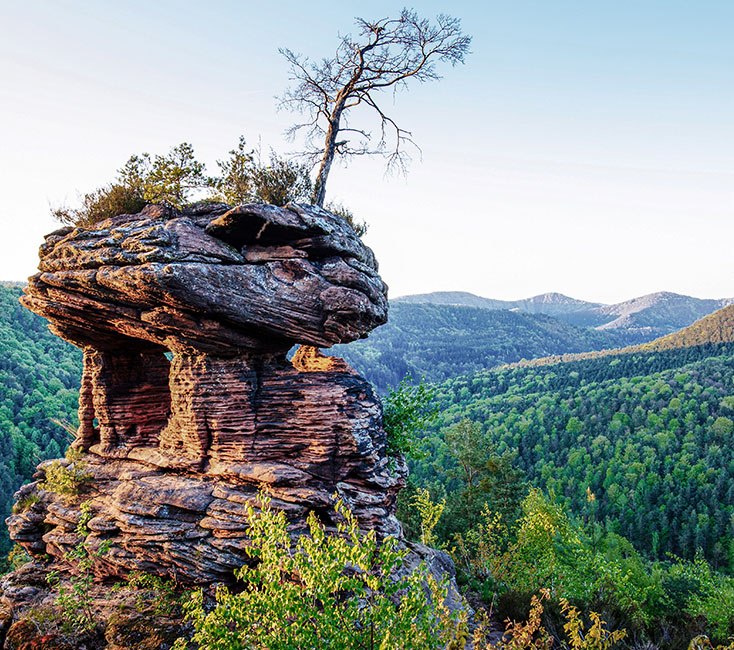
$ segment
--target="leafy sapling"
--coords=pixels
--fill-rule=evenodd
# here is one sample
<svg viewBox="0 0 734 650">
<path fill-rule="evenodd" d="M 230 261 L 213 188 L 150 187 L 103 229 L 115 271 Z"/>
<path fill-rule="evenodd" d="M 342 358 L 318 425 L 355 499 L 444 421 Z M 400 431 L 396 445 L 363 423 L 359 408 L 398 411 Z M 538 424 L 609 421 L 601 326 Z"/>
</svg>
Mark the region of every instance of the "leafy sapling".
<svg viewBox="0 0 734 650">
<path fill-rule="evenodd" d="M 421 455 L 418 437 L 423 430 L 434 421 L 438 414 L 437 408 L 433 404 L 435 393 L 435 388 L 427 385 L 423 379 L 417 384 L 413 384 L 411 375 L 407 375 L 400 383 L 397 388 L 391 388 L 388 394 L 383 401 L 383 425 L 387 435 L 387 456 L 396 457 L 404 454 L 418 459 Z"/>
<path fill-rule="evenodd" d="M 104 542 L 96 549 L 92 550 L 87 542 L 90 532 L 88 525 L 93 516 L 90 500 L 80 505 L 81 514 L 75 530 L 80 542 L 64 555 L 64 559 L 75 568 L 76 573 L 69 581 L 69 586 L 62 584 L 60 572 L 56 571 L 49 573 L 47 580 L 50 585 L 58 590 L 56 605 L 59 606 L 64 616 L 66 626 L 71 630 L 86 632 L 92 631 L 96 625 L 93 608 L 93 600 L 91 591 L 94 580 L 93 568 L 97 560 L 105 555 L 111 549 L 111 541 Z"/>
</svg>

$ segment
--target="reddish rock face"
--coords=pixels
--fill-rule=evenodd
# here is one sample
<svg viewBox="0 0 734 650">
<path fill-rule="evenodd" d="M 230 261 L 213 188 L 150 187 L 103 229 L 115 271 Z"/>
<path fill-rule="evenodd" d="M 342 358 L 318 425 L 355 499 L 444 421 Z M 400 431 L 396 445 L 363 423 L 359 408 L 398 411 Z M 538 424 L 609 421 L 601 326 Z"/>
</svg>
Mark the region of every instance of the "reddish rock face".
<svg viewBox="0 0 734 650">
<path fill-rule="evenodd" d="M 61 557 L 74 543 L 80 501 L 92 499 L 91 546 L 112 540 L 112 548 L 96 568 L 101 577 L 141 569 L 174 575 L 185 583 L 226 579 L 246 558 L 246 508 L 264 486 L 298 530 L 311 509 L 331 525 L 334 495 L 341 497 L 356 515 L 362 528 L 399 536 L 402 532 L 395 516 L 395 499 L 405 473 L 403 461 L 387 459 L 380 403 L 369 385 L 341 360 L 324 357 L 313 346 L 328 346 L 362 337 L 387 318 L 386 288 L 378 274 L 374 256 L 342 219 L 315 207 L 246 205 L 234 209 L 212 204 L 175 214 L 158 207 L 104 221 L 93 229 L 65 228 L 49 235 L 40 252 L 40 273 L 32 277 L 22 303 L 51 322 L 51 330 L 85 350 L 79 409 L 80 425 L 74 447 L 88 452 L 81 462 L 91 477 L 79 498 L 69 500 L 42 489 L 47 465 L 39 466 L 38 483 L 23 490 L 37 490 L 41 498 L 32 508 L 8 519 L 12 537 L 32 553 Z M 290 363 L 284 355 L 295 343 L 304 345 Z"/>
</svg>

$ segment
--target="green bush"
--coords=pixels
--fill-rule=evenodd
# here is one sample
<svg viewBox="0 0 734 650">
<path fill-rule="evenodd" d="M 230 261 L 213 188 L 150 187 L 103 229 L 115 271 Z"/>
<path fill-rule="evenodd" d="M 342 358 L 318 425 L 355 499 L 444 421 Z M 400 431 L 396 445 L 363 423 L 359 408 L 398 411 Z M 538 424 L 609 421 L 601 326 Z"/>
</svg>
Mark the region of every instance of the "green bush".
<svg viewBox="0 0 734 650">
<path fill-rule="evenodd" d="M 39 495 L 35 492 L 33 492 L 25 496 L 20 499 L 13 505 L 12 509 L 12 513 L 15 514 L 26 512 L 31 509 L 34 504 L 40 501 Z"/>
<path fill-rule="evenodd" d="M 185 142 L 173 147 L 166 155 L 134 154 L 118 171 L 114 182 L 81 196 L 79 207 L 71 208 L 64 206 L 52 208 L 52 215 L 62 223 L 83 227 L 91 227 L 98 222 L 122 214 L 136 214 L 147 204 L 160 204 L 179 210 L 195 199 L 222 201 L 234 205 L 251 202 L 263 202 L 281 206 L 291 202 L 310 203 L 312 185 L 309 166 L 280 156 L 272 150 L 267 161 L 263 159 L 259 150 L 248 150 L 245 139 L 241 136 L 237 147 L 229 152 L 229 158 L 217 162 L 220 169 L 220 176 L 211 177 L 205 176 L 205 165 L 196 159 L 193 146 Z M 360 236 L 367 230 L 364 222 L 356 222 L 351 212 L 339 204 L 332 204 L 327 208 L 345 218 Z"/>
<path fill-rule="evenodd" d="M 61 611 L 65 630 L 84 633 L 92 631 L 97 625 L 94 613 L 94 601 L 91 593 L 94 582 L 94 574 L 93 569 L 96 561 L 107 553 L 111 547 L 111 542 L 105 542 L 93 551 L 86 545 L 90 531 L 87 525 L 93 516 L 90 502 L 86 501 L 80 505 L 81 514 L 76 528 L 76 534 L 79 540 L 77 544 L 64 555 L 64 559 L 74 567 L 74 573 L 70 579 L 68 586 L 62 583 L 61 573 L 55 570 L 50 572 L 47 579 L 50 586 L 56 588 L 58 592 L 56 604 Z"/>
<path fill-rule="evenodd" d="M 70 449 L 67 453 L 67 463 L 60 460 L 54 461 L 45 467 L 45 480 L 39 485 L 42 489 L 55 493 L 67 499 L 78 495 L 81 491 L 82 487 L 93 479 L 93 475 L 88 470 L 85 462 L 80 459 L 77 451 Z"/>
<path fill-rule="evenodd" d="M 88 227 L 106 219 L 121 214 L 136 214 L 147 204 L 143 195 L 142 188 L 125 185 L 115 182 L 81 196 L 81 206 L 77 208 L 71 208 L 67 206 L 61 206 L 52 209 L 52 215 L 62 223 L 75 226 Z"/>
<path fill-rule="evenodd" d="M 238 594 L 224 587 L 218 588 L 215 607 L 208 612 L 202 591 L 195 592 L 185 609 L 196 630 L 192 640 L 207 650 L 227 650 L 242 649 L 297 650 L 307 648 L 353 649 L 432 650 L 463 647 L 466 634 L 466 616 L 462 612 L 450 613 L 444 604 L 447 592 L 447 584 L 438 585 L 424 567 L 399 579 L 396 575 L 407 553 L 398 549 L 396 540 L 388 537 L 380 543 L 373 532 L 361 534 L 353 514 L 338 501 L 336 511 L 343 518 L 335 534 L 328 534 L 312 512 L 308 519 L 309 533 L 302 535 L 294 542 L 288 530 L 285 515 L 272 509 L 266 496 L 261 496 L 261 511 L 248 510 L 251 566 L 244 566 L 234 572 L 242 584 Z M 186 648 L 186 643 L 180 639 L 177 648 Z"/>
<path fill-rule="evenodd" d="M 112 590 L 116 592 L 125 592 L 129 595 L 135 610 L 139 613 L 149 613 L 155 616 L 171 616 L 179 611 L 181 598 L 174 580 L 168 579 L 142 571 L 133 571 L 127 577 L 126 581 L 114 584 Z"/>
</svg>

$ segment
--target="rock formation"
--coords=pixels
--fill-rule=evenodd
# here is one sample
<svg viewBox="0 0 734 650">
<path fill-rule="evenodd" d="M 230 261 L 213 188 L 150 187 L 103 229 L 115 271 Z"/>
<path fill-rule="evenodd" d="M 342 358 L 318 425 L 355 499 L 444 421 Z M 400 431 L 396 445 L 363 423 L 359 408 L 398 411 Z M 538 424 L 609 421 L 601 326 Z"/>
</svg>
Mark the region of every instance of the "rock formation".
<svg viewBox="0 0 734 650">
<path fill-rule="evenodd" d="M 122 215 L 88 228 L 65 227 L 48 235 L 40 250 L 39 274 L 30 278 L 22 304 L 50 321 L 50 330 L 84 350 L 79 405 L 79 427 L 68 458 L 40 463 L 34 481 L 17 492 L 14 514 L 6 521 L 12 538 L 34 560 L 0 581 L 0 649 L 7 629 L 12 647 L 47 648 L 62 646 L 37 644 L 30 624 L 17 613 L 33 605 L 54 603 L 56 597 L 44 580 L 51 567 L 67 580 L 77 570 L 71 552 L 80 542 L 78 522 L 86 521 L 85 548 L 95 557 L 93 598 L 100 612 L 111 605 L 103 583 L 141 571 L 172 578 L 180 585 L 232 582 L 234 569 L 247 561 L 247 506 L 258 507 L 258 493 L 265 488 L 273 506 L 285 513 L 296 536 L 305 529 L 308 512 L 315 512 L 328 529 L 335 524 L 334 497 L 342 499 L 355 515 L 362 529 L 402 538 L 402 529 L 395 516 L 396 497 L 407 472 L 402 458 L 387 458 L 380 402 L 369 384 L 340 359 L 323 356 L 317 348 L 357 340 L 387 320 L 387 289 L 378 274 L 374 256 L 344 220 L 318 208 L 301 206 L 199 204 L 180 213 L 152 205 L 135 215 Z M 447 554 L 403 542 L 411 549 L 404 570 L 411 570 L 423 559 L 438 577 L 454 572 Z M 120 639 L 141 633 L 134 623 L 124 622 L 108 627 L 107 649 L 128 647 Z M 300 345 L 290 361 L 286 353 Z"/>
<path fill-rule="evenodd" d="M 328 526 L 332 521 L 333 496 L 338 495 L 354 512 L 362 528 L 398 536 L 402 533 L 395 515 L 395 497 L 403 482 L 404 464 L 386 456 L 380 404 L 369 384 L 339 359 L 324 357 L 316 349 L 361 338 L 387 318 L 386 287 L 379 277 L 374 256 L 344 220 L 316 207 L 247 204 L 233 209 L 219 204 L 204 204 L 178 214 L 153 205 L 136 215 L 121 215 L 88 229 L 66 227 L 48 235 L 40 251 L 39 273 L 31 278 L 22 304 L 49 320 L 52 331 L 85 351 L 79 406 L 79 427 L 74 447 L 87 453 L 81 462 L 89 476 L 86 500 L 91 500 L 90 547 L 114 540 L 98 571 L 120 576 L 135 568 L 166 573 L 185 583 L 206 583 L 227 578 L 245 560 L 246 504 L 255 505 L 258 490 L 266 486 L 274 505 L 287 513 L 295 531 L 304 526 L 308 511 L 314 510 Z M 12 538 L 32 553 L 48 553 L 59 558 L 74 544 L 78 507 L 58 498 L 7 520 Z M 27 493 L 42 484 L 48 464 L 40 465 L 37 484 L 24 488 Z M 285 355 L 296 344 L 302 345 L 290 362 Z"/>
</svg>

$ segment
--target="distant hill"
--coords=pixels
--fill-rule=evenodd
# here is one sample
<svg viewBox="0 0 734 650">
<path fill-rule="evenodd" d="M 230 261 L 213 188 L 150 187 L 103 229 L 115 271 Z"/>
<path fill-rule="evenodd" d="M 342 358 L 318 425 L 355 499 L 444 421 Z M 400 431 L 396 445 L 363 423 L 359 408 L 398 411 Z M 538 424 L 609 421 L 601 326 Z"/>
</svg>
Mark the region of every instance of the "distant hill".
<svg viewBox="0 0 734 650">
<path fill-rule="evenodd" d="M 704 317 L 681 330 L 646 343 L 619 348 L 553 356 L 507 364 L 512 367 L 550 365 L 560 362 L 570 362 L 611 356 L 677 349 L 698 346 L 709 346 L 724 343 L 734 343 L 734 303 Z"/>
<path fill-rule="evenodd" d="M 597 312 L 613 319 L 598 328 L 600 329 L 636 331 L 653 333 L 657 336 L 673 332 L 689 325 L 701 318 L 731 303 L 731 299 L 718 300 L 714 299 L 699 299 L 668 292 L 658 292 L 613 305 L 597 308 Z"/>
<path fill-rule="evenodd" d="M 432 304 L 414 304 L 399 301 L 391 304 L 389 322 L 372 332 L 367 339 L 344 345 L 335 346 L 330 353 L 345 358 L 349 364 L 366 377 L 381 391 L 396 385 L 408 372 L 416 379 L 424 376 L 428 381 L 439 381 L 464 373 L 474 372 L 510 362 L 575 351 L 596 350 L 623 345 L 626 339 L 615 333 L 578 328 L 545 314 L 530 314 L 517 311 L 497 310 L 475 307 Z"/>
<path fill-rule="evenodd" d="M 559 293 L 548 293 L 521 300 L 509 301 L 486 298 L 467 292 L 452 292 L 446 291 L 404 296 L 393 299 L 391 303 L 430 304 L 477 307 L 496 310 L 502 310 L 521 311 L 531 313 L 542 313 L 550 315 L 566 314 L 589 311 L 604 305 L 600 303 L 593 303 L 575 299 Z"/>
<path fill-rule="evenodd" d="M 691 325 L 677 332 L 657 339 L 639 347 L 645 350 L 663 350 L 702 345 L 734 342 L 734 303 L 702 318 Z"/>
<path fill-rule="evenodd" d="M 612 305 L 582 301 L 557 293 L 548 293 L 517 301 L 504 301 L 485 298 L 464 292 L 435 292 L 395 298 L 392 303 L 461 305 L 494 309 L 505 309 L 533 313 L 548 314 L 578 327 L 590 327 L 618 332 L 641 341 L 647 341 L 674 332 L 727 305 L 733 303 L 734 299 L 703 299 L 667 292 L 657 292 Z"/>
<path fill-rule="evenodd" d="M 441 291 L 428 293 L 403 296 L 392 299 L 391 304 L 405 303 L 408 304 L 427 304 L 461 306 L 476 307 L 490 309 L 510 309 L 511 302 L 486 298 L 468 292 L 456 291 Z"/>
</svg>

